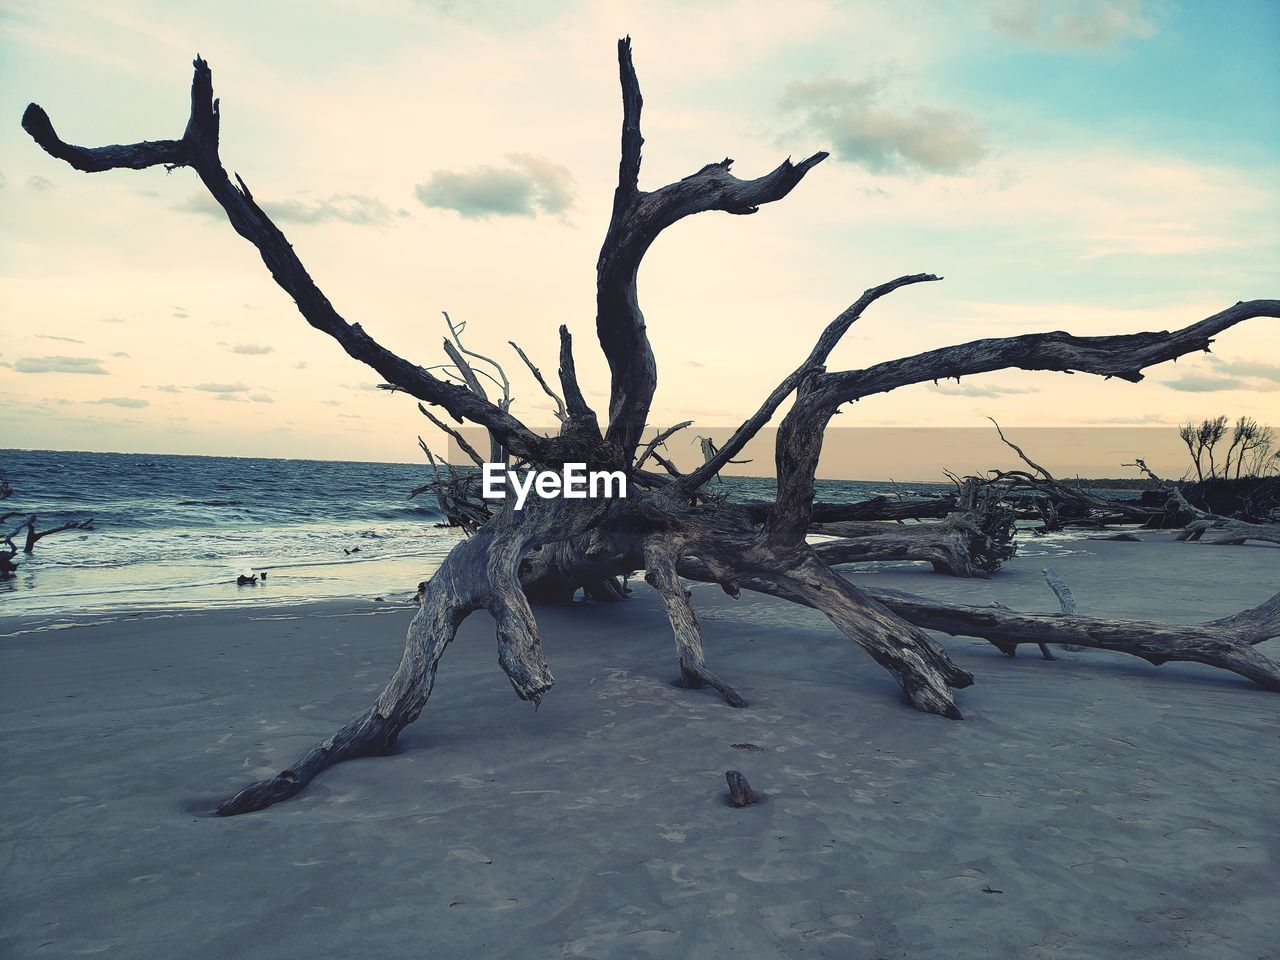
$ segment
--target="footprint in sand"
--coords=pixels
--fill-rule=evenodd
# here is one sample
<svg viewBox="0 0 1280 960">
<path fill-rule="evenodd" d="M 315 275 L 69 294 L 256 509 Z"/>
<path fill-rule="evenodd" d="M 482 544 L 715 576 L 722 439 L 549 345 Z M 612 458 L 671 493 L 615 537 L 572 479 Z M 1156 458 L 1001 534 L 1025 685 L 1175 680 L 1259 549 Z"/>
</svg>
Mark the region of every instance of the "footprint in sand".
<svg viewBox="0 0 1280 960">
<path fill-rule="evenodd" d="M 464 848 L 456 848 L 448 851 L 450 857 L 467 862 L 482 864 L 493 864 L 492 858 L 473 850 Z"/>
<path fill-rule="evenodd" d="M 1149 923 L 1171 920 L 1184 920 L 1192 915 L 1191 909 L 1186 907 L 1174 907 L 1161 910 L 1140 913 L 1135 916 L 1140 922 Z"/>
<path fill-rule="evenodd" d="M 476 900 L 457 900 L 450 902 L 448 906 L 455 909 L 472 909 L 498 911 L 510 910 L 518 906 L 520 901 L 513 897 Z"/>
<path fill-rule="evenodd" d="M 684 843 L 687 838 L 686 831 L 689 825 L 674 825 L 662 823 L 658 823 L 654 825 L 660 830 L 664 839 L 674 843 Z"/>
</svg>

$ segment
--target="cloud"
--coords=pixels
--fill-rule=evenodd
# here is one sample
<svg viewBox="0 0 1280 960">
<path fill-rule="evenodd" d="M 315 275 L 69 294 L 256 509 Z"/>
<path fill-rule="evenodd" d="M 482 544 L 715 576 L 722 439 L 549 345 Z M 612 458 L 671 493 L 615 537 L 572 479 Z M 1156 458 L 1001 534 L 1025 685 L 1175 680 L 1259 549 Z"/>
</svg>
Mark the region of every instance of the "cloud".
<svg viewBox="0 0 1280 960">
<path fill-rule="evenodd" d="M 16 359 L 13 368 L 18 373 L 66 373 L 75 374 L 106 375 L 107 371 L 102 366 L 100 360 L 94 358 L 55 356 L 27 357 Z"/>
<path fill-rule="evenodd" d="M 229 384 L 221 383 L 204 383 L 193 386 L 197 390 L 221 394 L 230 394 L 247 392 L 249 388 L 242 383 Z"/>
<path fill-rule="evenodd" d="M 969 112 L 925 106 L 894 110 L 881 104 L 884 88 L 879 81 L 850 81 L 833 78 L 789 83 L 782 99 L 782 108 L 802 113 L 804 126 L 813 134 L 827 140 L 839 160 L 852 163 L 876 173 L 915 169 L 944 174 L 955 174 L 974 166 L 987 152 L 983 127 Z"/>
<path fill-rule="evenodd" d="M 1006 36 L 1038 47 L 1054 49 L 1098 49 L 1132 37 L 1147 38 L 1154 34 L 1154 26 L 1144 13 L 1142 0 L 1057 0 L 1051 3 L 1044 0 L 994 0 L 990 10 L 990 21 L 993 28 Z"/>
<path fill-rule="evenodd" d="M 1218 391 L 1247 389 L 1247 385 L 1244 381 L 1234 378 L 1209 374 L 1189 373 L 1172 380 L 1164 381 L 1164 387 L 1183 392 L 1213 392 Z"/>
<path fill-rule="evenodd" d="M 231 347 L 231 351 L 236 354 L 245 355 L 265 355 L 273 352 L 274 348 L 266 345 L 246 344 L 237 344 Z"/>
<path fill-rule="evenodd" d="M 175 394 L 182 392 L 182 388 L 178 387 L 175 385 L 161 385 L 159 386 L 149 387 L 149 389 L 153 389 L 160 392 Z"/>
<path fill-rule="evenodd" d="M 256 403 L 274 403 L 273 397 L 269 396 L 268 394 L 257 394 L 251 395 L 249 399 Z"/>
<path fill-rule="evenodd" d="M 1232 360 L 1221 360 L 1217 358 L 1212 358 L 1215 366 L 1230 375 L 1254 379 L 1259 379 L 1280 385 L 1280 365 L 1259 361 L 1238 359 Z"/>
<path fill-rule="evenodd" d="M 117 358 L 131 358 L 131 355 L 129 353 L 122 351 L 112 352 L 111 356 Z"/>
<path fill-rule="evenodd" d="M 214 399 L 218 401 L 231 402 L 247 402 L 243 397 L 235 395 L 231 393 L 220 393 Z"/>
<path fill-rule="evenodd" d="M 296 361 L 292 366 L 296 369 L 302 370 L 307 368 L 307 361 Z"/>
<path fill-rule="evenodd" d="M 563 215 L 572 207 L 576 196 L 575 180 L 568 169 L 540 156 L 516 153 L 508 155 L 511 167 L 479 166 L 466 171 L 439 170 L 432 173 L 427 181 L 417 185 L 415 193 L 419 201 L 427 207 L 452 210 L 469 219 L 483 219 L 493 216 L 519 216 L 532 218 L 540 214 Z"/>
<path fill-rule="evenodd" d="M 1104 418 L 1093 418 L 1082 421 L 1089 424 L 1104 425 L 1163 425 L 1171 422 L 1162 414 L 1143 414 L 1142 415 L 1120 416 Z"/>
<path fill-rule="evenodd" d="M 117 397 L 106 397 L 95 401 L 86 401 L 90 403 L 100 405 L 110 405 L 118 407 L 135 409 L 149 407 L 149 400 L 139 398 Z"/>
<path fill-rule="evenodd" d="M 84 341 L 70 337 L 42 334 L 37 334 L 35 338 L 57 341 L 79 344 L 83 344 Z"/>
<path fill-rule="evenodd" d="M 33 175 L 27 179 L 26 186 L 30 189 L 41 192 L 46 192 L 55 188 L 55 184 L 51 180 L 43 176 Z"/>
<path fill-rule="evenodd" d="M 991 385 L 942 382 L 930 385 L 930 389 L 934 392 L 950 396 L 960 396 L 976 398 L 997 398 L 1006 396 L 1027 394 L 1039 392 L 1036 388 L 1025 388 L 1003 387 Z"/>
<path fill-rule="evenodd" d="M 1280 390 L 1280 366 L 1269 362 L 1239 358 L 1227 360 L 1211 355 L 1200 359 L 1199 369 L 1193 369 L 1170 380 L 1163 381 L 1164 386 L 1183 392 L 1212 392 L 1226 390 L 1247 390 L 1268 392 Z"/>
<path fill-rule="evenodd" d="M 125 322 L 123 318 L 114 316 L 110 317 L 102 318 L 101 322 L 105 323 L 109 323 L 116 324 Z"/>
<path fill-rule="evenodd" d="M 319 199 L 290 199 L 279 201 L 261 201 L 261 208 L 274 220 L 281 223 L 312 224 L 328 222 L 340 222 L 359 225 L 381 225 L 391 221 L 391 214 L 387 206 L 376 198 L 361 194 L 343 193 Z M 172 206 L 174 210 L 221 218 L 225 214 L 219 205 L 205 194 L 194 194 L 185 200 Z"/>
<path fill-rule="evenodd" d="M 262 208 L 271 217 L 279 222 L 309 224 L 335 221 L 359 225 L 376 225 L 388 223 L 392 217 L 385 204 L 375 198 L 357 194 L 335 194 L 326 199 L 309 202 L 294 199 L 278 202 L 262 202 Z"/>
</svg>

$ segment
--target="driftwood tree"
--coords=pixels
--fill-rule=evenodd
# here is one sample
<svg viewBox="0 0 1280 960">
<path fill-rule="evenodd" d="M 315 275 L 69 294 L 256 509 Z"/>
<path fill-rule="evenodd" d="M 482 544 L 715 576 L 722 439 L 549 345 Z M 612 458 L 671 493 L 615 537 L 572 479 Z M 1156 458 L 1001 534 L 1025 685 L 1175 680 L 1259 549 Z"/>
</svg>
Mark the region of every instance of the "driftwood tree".
<svg viewBox="0 0 1280 960">
<path fill-rule="evenodd" d="M 0 511 L 0 577 L 6 577 L 16 572 L 18 566 L 15 560 L 19 550 L 13 538 L 23 536 L 22 552 L 29 555 L 33 553 L 36 545 L 40 540 L 50 535 L 71 530 L 93 531 L 94 519 L 90 517 L 68 521 L 58 526 L 37 531 L 37 515 L 20 510 Z M 13 488 L 5 475 L 0 471 L 0 501 L 8 499 L 13 493 Z M 21 517 L 17 526 L 6 531 L 4 526 Z"/>
<path fill-rule="evenodd" d="M 43 108 L 31 104 L 22 125 L 44 150 L 81 171 L 189 167 L 196 173 L 238 233 L 255 246 L 276 282 L 295 301 L 304 319 L 393 386 L 455 418 L 485 427 L 515 461 L 552 471 L 569 462 L 625 473 L 630 481 L 626 498 L 531 500 L 518 512 L 509 499 L 485 524 L 457 545 L 420 591 L 421 606 L 410 625 L 401 662 L 373 705 L 272 778 L 251 784 L 218 806 L 223 815 L 260 809 L 297 794 L 317 773 L 345 759 L 383 753 L 425 707 L 441 657 L 465 617 L 483 608 L 495 619 L 500 664 L 519 698 L 537 703 L 553 686 L 524 584 L 535 577 L 582 585 L 639 569 L 667 607 L 681 676 L 688 687 L 712 686 L 732 705 L 743 706 L 744 697 L 707 668 L 696 611 L 680 577 L 716 582 L 733 597 L 746 587 L 816 608 L 892 676 L 913 708 L 953 719 L 961 716 L 952 692 L 974 682 L 923 629 L 988 638 L 1002 648 L 1028 642 L 1073 642 L 1127 652 L 1152 661 L 1192 659 L 1244 673 L 1266 688 L 1280 691 L 1280 669 L 1251 645 L 1280 633 L 1280 598 L 1232 618 L 1188 629 L 1155 623 L 1020 614 L 1001 608 L 971 608 L 863 590 L 837 573 L 805 539 L 815 515 L 815 472 L 828 420 L 846 403 L 911 384 L 1011 368 L 1087 373 L 1137 382 L 1145 368 L 1209 346 L 1213 336 L 1251 317 L 1280 316 L 1280 300 L 1246 301 L 1176 331 L 1088 337 L 1055 332 L 973 341 L 854 370 L 828 371 L 825 363 L 844 334 L 878 300 L 899 289 L 940 279 L 930 274 L 908 275 L 871 288 L 824 328 L 810 352 L 706 463 L 688 473 L 651 471 L 638 461 L 658 374 L 637 292 L 637 270 L 658 233 L 705 210 L 747 215 L 788 195 L 827 153 L 784 163 L 757 179 L 738 179 L 727 158 L 654 190 L 641 190 L 641 95 L 628 38 L 617 44 L 624 114 L 618 182 L 598 264 L 596 333 L 611 373 L 609 409 L 603 419 L 588 405 L 576 375 L 571 334 L 560 327 L 559 378 L 565 409 L 558 435 L 542 437 L 502 407 L 387 350 L 359 325 L 345 320 L 315 284 L 284 235 L 259 206 L 242 178 L 228 178 L 217 153 L 220 115 L 207 62 L 196 57 L 189 121 L 180 138 L 85 149 L 60 140 Z M 704 488 L 789 399 L 776 441 L 777 497 L 766 509 L 748 508 L 705 493 Z"/>
</svg>

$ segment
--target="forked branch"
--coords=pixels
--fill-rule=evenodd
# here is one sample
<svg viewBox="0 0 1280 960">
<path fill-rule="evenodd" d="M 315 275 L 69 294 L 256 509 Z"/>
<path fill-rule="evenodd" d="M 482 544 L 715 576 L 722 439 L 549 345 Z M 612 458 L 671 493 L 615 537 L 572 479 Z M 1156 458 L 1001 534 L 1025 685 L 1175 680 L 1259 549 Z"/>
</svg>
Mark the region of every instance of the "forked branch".
<svg viewBox="0 0 1280 960">
<path fill-rule="evenodd" d="M 26 108 L 21 125 L 46 152 L 84 172 L 101 172 L 114 169 L 142 169 L 158 165 L 192 168 L 227 216 L 234 230 L 256 247 L 274 280 L 293 299 L 306 322 L 335 339 L 349 355 L 373 368 L 388 382 L 423 401 L 445 407 L 454 417 L 469 419 L 486 427 L 512 451 L 525 458 L 546 451 L 552 442 L 535 434 L 510 414 L 460 386 L 437 379 L 421 367 L 394 354 L 368 335 L 359 324 L 346 322 L 308 274 L 289 241 L 256 202 L 241 177 L 234 186 L 223 167 L 218 152 L 220 114 L 218 101 L 213 98 L 211 71 L 205 60 L 195 57 L 190 116 L 182 139 L 88 148 L 66 143 L 59 138 L 45 110 L 33 103 Z"/>
<path fill-rule="evenodd" d="M 628 36 L 618 42 L 618 53 L 623 112 L 619 181 L 615 192 L 612 216 L 597 264 L 597 335 L 611 371 L 610 411 L 606 437 L 627 460 L 640 441 L 657 383 L 656 366 L 637 295 L 637 271 L 648 248 L 663 229 L 692 214 L 714 209 L 741 215 L 755 213 L 761 205 L 784 198 L 811 168 L 829 155 L 821 151 L 795 165 L 788 159 L 773 171 L 755 180 L 742 180 L 730 173 L 731 159 L 709 164 L 690 176 L 648 193 L 638 187 L 643 140 L 640 124 L 642 101 Z"/>
</svg>

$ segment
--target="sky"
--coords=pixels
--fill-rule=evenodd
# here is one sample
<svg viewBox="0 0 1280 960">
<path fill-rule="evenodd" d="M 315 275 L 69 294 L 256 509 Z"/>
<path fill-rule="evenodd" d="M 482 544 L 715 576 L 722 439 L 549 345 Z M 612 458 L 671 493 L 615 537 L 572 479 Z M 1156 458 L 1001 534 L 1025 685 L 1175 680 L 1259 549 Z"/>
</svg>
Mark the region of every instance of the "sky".
<svg viewBox="0 0 1280 960">
<path fill-rule="evenodd" d="M 1059 329 L 1086 335 L 1181 327 L 1243 299 L 1280 297 L 1280 4 L 1264 0 L 1215 4 L 1116 0 L 622 2 L 196 2 L 0 3 L 0 267 L 0 447 L 415 461 L 418 433 L 444 447 L 410 400 L 375 390 L 379 378 L 306 324 L 188 170 L 81 174 L 42 153 L 18 126 L 26 102 L 40 102 L 65 140 L 88 145 L 180 136 L 186 121 L 193 54 L 209 60 L 222 104 L 222 156 L 284 230 L 337 309 L 391 348 L 426 367 L 443 361 L 444 311 L 465 327 L 468 347 L 499 358 L 514 381 L 515 413 L 534 426 L 552 426 L 551 406 L 506 343 L 514 338 L 546 373 L 554 372 L 558 324 L 569 324 L 589 401 L 607 409 L 607 369 L 594 343 L 594 269 L 616 182 L 620 122 L 615 39 L 629 33 L 645 102 L 643 188 L 653 189 L 729 155 L 744 178 L 823 148 L 832 152 L 789 197 L 748 218 L 708 212 L 670 227 L 652 247 L 640 272 L 640 295 L 660 372 L 651 422 L 734 426 L 806 355 L 819 331 L 866 288 L 905 273 L 937 272 L 946 282 L 909 287 L 872 307 L 832 356 L 829 369 L 847 369 L 968 339 Z M 842 427 L 982 427 L 990 415 L 1009 427 L 1162 427 L 1221 413 L 1280 425 L 1280 342 L 1274 321 L 1258 319 L 1222 335 L 1213 352 L 1154 368 L 1140 385 L 1050 373 L 1002 372 L 866 398 L 837 419 Z"/>
</svg>

